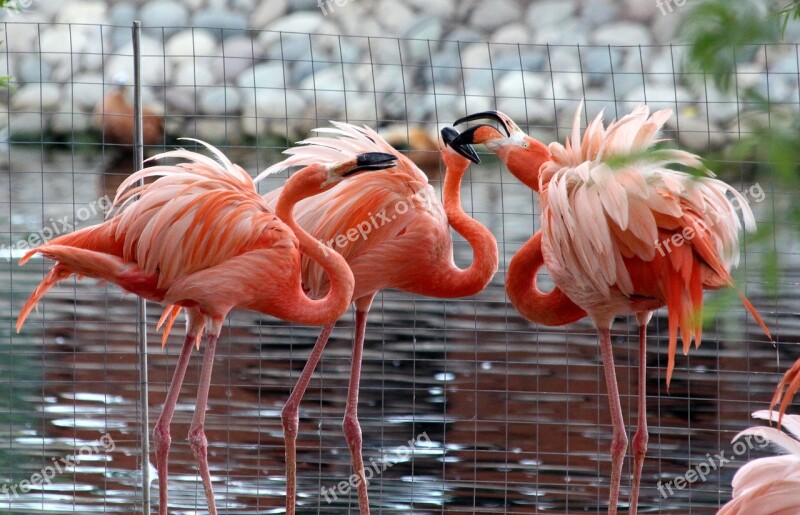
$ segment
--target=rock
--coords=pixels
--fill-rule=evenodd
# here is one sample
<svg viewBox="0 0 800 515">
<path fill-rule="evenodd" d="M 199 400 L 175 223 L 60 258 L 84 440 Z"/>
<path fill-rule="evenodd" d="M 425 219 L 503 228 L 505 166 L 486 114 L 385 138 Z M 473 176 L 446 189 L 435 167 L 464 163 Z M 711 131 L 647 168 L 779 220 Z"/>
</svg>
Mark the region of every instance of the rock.
<svg viewBox="0 0 800 515">
<path fill-rule="evenodd" d="M 239 74 L 236 80 L 236 84 L 241 88 L 267 88 L 282 89 L 285 87 L 284 66 L 282 62 L 278 61 L 265 61 L 245 70 Z"/>
<path fill-rule="evenodd" d="M 148 86 L 165 86 L 165 61 L 163 55 L 163 46 L 160 41 L 143 35 L 140 42 L 142 57 L 141 76 L 142 84 Z M 133 77 L 133 42 L 128 42 L 109 57 L 106 63 L 105 76 L 110 80 L 118 74 L 123 74 L 129 77 Z"/>
<path fill-rule="evenodd" d="M 666 126 L 671 129 L 678 130 L 677 139 L 681 146 L 696 152 L 705 152 L 713 148 L 717 148 L 723 145 L 726 139 L 720 128 L 713 124 L 709 124 L 707 120 L 703 117 L 694 116 L 690 114 L 685 116 L 673 117 L 668 120 Z"/>
<path fill-rule="evenodd" d="M 222 30 L 212 30 L 211 33 L 220 38 L 224 37 L 241 36 L 243 31 L 248 28 L 248 19 L 244 14 L 226 9 L 205 9 L 196 13 L 192 20 L 192 26 L 197 27 L 208 27 Z"/>
<path fill-rule="evenodd" d="M 521 12 L 519 3 L 512 0 L 495 0 L 490 2 L 479 2 L 472 13 L 470 20 L 470 24 L 474 27 L 487 31 L 492 31 L 504 25 L 521 19 Z"/>
<path fill-rule="evenodd" d="M 581 63 L 587 78 L 590 85 L 599 85 L 610 80 L 612 71 L 618 71 L 621 67 L 624 58 L 621 52 L 616 49 L 610 49 L 607 47 L 589 47 L 581 49 Z"/>
<path fill-rule="evenodd" d="M 278 91 L 280 92 L 259 90 L 257 95 L 251 90 L 245 90 L 242 95 L 242 109 L 241 126 L 244 134 L 250 137 L 262 137 L 266 134 L 267 120 L 286 120 L 288 111 L 288 118 L 303 117 L 305 109 L 309 102 L 305 97 L 302 92 L 294 90 Z"/>
<path fill-rule="evenodd" d="M 531 4 L 527 11 L 525 18 L 528 27 L 542 28 L 548 26 L 557 26 L 565 19 L 573 16 L 577 10 L 577 6 L 574 0 L 540 0 Z"/>
<path fill-rule="evenodd" d="M 584 4 L 579 17 L 594 26 L 602 25 L 625 17 L 620 11 L 618 4 L 612 1 L 592 1 Z"/>
<path fill-rule="evenodd" d="M 360 123 L 373 125 L 378 118 L 377 107 L 377 102 L 375 101 L 374 94 L 356 91 L 345 91 L 346 111 L 346 120 L 350 123 Z"/>
<path fill-rule="evenodd" d="M 97 103 L 102 99 L 104 93 L 103 76 L 99 73 L 94 72 L 92 73 L 82 73 L 76 76 L 72 79 L 74 90 L 80 93 L 74 96 L 75 103 L 75 109 L 90 113 L 93 111 Z"/>
<path fill-rule="evenodd" d="M 8 128 L 11 140 L 26 140 L 35 138 L 38 139 L 42 133 L 46 130 L 49 124 L 49 119 L 44 113 L 34 112 L 23 112 L 15 113 L 9 113 Z"/>
<path fill-rule="evenodd" d="M 407 28 L 413 26 L 416 18 L 414 12 L 402 2 L 395 0 L 380 0 L 375 7 L 373 11 L 380 14 L 377 18 L 378 22 L 385 28 L 384 36 L 398 36 L 404 33 Z"/>
<path fill-rule="evenodd" d="M 15 81 L 23 83 L 37 83 L 50 80 L 52 73 L 52 66 L 50 63 L 41 61 L 38 54 L 23 54 L 17 58 L 16 68 L 14 74 Z"/>
<path fill-rule="evenodd" d="M 261 29 L 285 15 L 288 8 L 288 4 L 287 0 L 261 0 L 251 16 L 250 23 L 252 28 Z"/>
<path fill-rule="evenodd" d="M 138 11 L 136 6 L 128 3 L 116 3 L 111 8 L 108 15 L 110 24 L 120 26 L 128 26 L 132 25 L 132 22 L 138 19 Z"/>
<path fill-rule="evenodd" d="M 220 145 L 232 144 L 241 141 L 242 132 L 241 123 L 234 119 L 210 117 L 198 117 L 187 123 L 186 132 L 186 136 L 191 137 L 214 144 Z"/>
<path fill-rule="evenodd" d="M 506 97 L 529 98 L 543 95 L 544 82 L 540 73 L 532 72 L 510 71 L 503 74 L 496 83 L 496 93 L 498 97 Z"/>
<path fill-rule="evenodd" d="M 598 28 L 591 37 L 591 41 L 596 44 L 605 45 L 635 46 L 638 45 L 648 45 L 652 44 L 652 36 L 649 30 L 643 25 L 635 23 L 621 21 L 607 24 Z"/>
<path fill-rule="evenodd" d="M 93 114 L 90 112 L 86 113 L 74 112 L 74 108 L 71 99 L 62 100 L 56 111 L 51 115 L 49 125 L 51 130 L 56 134 L 69 135 L 71 138 L 78 134 L 87 132 L 93 125 Z"/>
<path fill-rule="evenodd" d="M 4 54 L 11 54 L 21 52 L 30 52 L 34 47 L 37 38 L 39 38 L 39 27 L 37 24 L 25 23 L 18 24 L 14 23 L 6 23 L 4 26 L 5 30 L 3 35 L 2 50 Z"/>
<path fill-rule="evenodd" d="M 527 26 L 521 23 L 511 23 L 500 28 L 493 33 L 489 38 L 489 42 L 500 43 L 507 43 L 512 44 L 516 47 L 517 44 L 528 44 L 531 40 L 531 29 Z M 519 53 L 518 46 L 515 50 L 515 53 Z"/>
<path fill-rule="evenodd" d="M 543 28 L 533 33 L 532 42 L 536 44 L 545 45 L 545 44 L 556 45 L 575 45 L 579 44 L 584 45 L 589 43 L 591 32 L 587 23 L 584 19 L 568 18 L 557 25 L 549 26 Z"/>
<path fill-rule="evenodd" d="M 175 65 L 194 61 L 197 56 L 210 56 L 219 55 L 218 44 L 216 39 L 208 30 L 202 29 L 185 29 L 175 34 L 168 39 L 165 45 L 164 51 L 170 62 Z"/>
<path fill-rule="evenodd" d="M 68 2 L 64 2 L 56 18 L 56 23 L 73 24 L 86 24 L 84 23 L 97 24 L 106 23 L 107 2 L 96 0 L 82 0 L 74 1 Z"/>
<path fill-rule="evenodd" d="M 26 112 L 51 111 L 55 110 L 61 99 L 62 91 L 59 85 L 51 83 L 27 84 L 21 87 L 12 94 L 11 99 L 11 107 L 13 111 L 21 111 Z"/>
<path fill-rule="evenodd" d="M 176 68 L 170 81 L 170 86 L 192 86 L 201 89 L 205 87 L 215 85 L 216 81 L 210 68 L 199 63 L 189 62 L 185 62 Z"/>
<path fill-rule="evenodd" d="M 315 33 L 326 33 L 321 30 L 327 25 L 330 26 L 327 22 L 323 14 L 318 11 L 299 11 L 280 18 L 269 24 L 266 28 L 271 31 L 286 32 L 293 32 L 306 34 Z"/>
<path fill-rule="evenodd" d="M 179 27 L 186 26 L 189 19 L 189 11 L 187 7 L 180 2 L 171 0 L 150 0 L 141 9 L 139 16 L 143 26 L 156 27 L 164 27 L 164 35 L 170 36 L 180 30 Z"/>
</svg>

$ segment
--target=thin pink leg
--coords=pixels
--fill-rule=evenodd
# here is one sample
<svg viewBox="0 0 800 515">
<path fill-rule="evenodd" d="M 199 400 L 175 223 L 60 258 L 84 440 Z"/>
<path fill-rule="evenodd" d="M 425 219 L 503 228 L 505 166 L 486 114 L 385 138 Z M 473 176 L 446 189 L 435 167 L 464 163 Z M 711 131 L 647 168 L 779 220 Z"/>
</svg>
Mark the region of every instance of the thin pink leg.
<svg viewBox="0 0 800 515">
<path fill-rule="evenodd" d="M 361 368 L 368 311 L 356 307 L 356 324 L 352 358 L 351 372 L 345 413 L 343 421 L 343 430 L 350 450 L 353 470 L 357 478 L 357 483 L 360 511 L 361 515 L 369 515 L 369 505 L 362 453 L 362 434 L 357 415 L 358 402 Z"/>
<path fill-rule="evenodd" d="M 204 430 L 204 424 L 215 353 L 219 332 L 209 328 L 204 351 L 203 362 L 199 384 L 196 406 L 189 433 L 188 439 L 198 466 L 206 497 L 210 515 L 218 515 L 215 503 L 207 457 L 207 440 Z"/>
<path fill-rule="evenodd" d="M 161 414 L 155 426 L 153 436 L 157 457 L 157 464 L 159 491 L 159 515 L 167 515 L 168 501 L 168 458 L 171 442 L 170 427 L 181 388 L 196 339 L 196 335 L 187 332 L 182 349 L 167 395 Z"/>
<path fill-rule="evenodd" d="M 619 491 L 622 468 L 628 441 L 625 430 L 617 382 L 612 350 L 610 332 L 610 328 L 599 328 L 600 346 L 603 364 L 613 430 L 611 449 L 612 466 L 610 488 L 608 514 L 616 514 L 619 495 Z"/>
<path fill-rule="evenodd" d="M 298 413 L 299 405 L 302 399 L 332 331 L 335 325 L 335 321 L 324 326 L 297 382 L 281 413 L 281 417 L 284 431 L 285 443 L 287 477 L 286 492 L 286 509 L 287 515 L 295 514 L 296 492 L 296 444 L 299 428 L 299 418 Z"/>
<path fill-rule="evenodd" d="M 638 421 L 637 430 L 633 438 L 632 447 L 634 458 L 633 482 L 630 503 L 630 514 L 635 515 L 638 509 L 638 500 L 643 464 L 647 449 L 648 439 L 646 404 L 646 345 L 647 321 L 645 320 L 643 324 L 640 320 L 639 331 L 639 360 L 638 383 Z"/>
</svg>

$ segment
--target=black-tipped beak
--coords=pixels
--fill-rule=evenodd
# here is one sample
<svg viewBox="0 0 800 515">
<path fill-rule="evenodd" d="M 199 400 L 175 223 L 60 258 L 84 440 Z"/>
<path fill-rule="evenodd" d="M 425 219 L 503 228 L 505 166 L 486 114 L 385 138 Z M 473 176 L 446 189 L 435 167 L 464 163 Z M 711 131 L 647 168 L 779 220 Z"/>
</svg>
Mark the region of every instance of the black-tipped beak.
<svg viewBox="0 0 800 515">
<path fill-rule="evenodd" d="M 450 143 L 451 147 L 457 150 L 476 143 L 475 138 L 475 133 L 483 128 L 487 128 L 491 130 L 494 135 L 503 136 L 494 127 L 486 124 L 482 124 L 470 128 L 462 132 Z M 478 143 L 483 143 L 483 141 L 479 141 Z"/>
<path fill-rule="evenodd" d="M 468 142 L 459 144 L 455 142 L 462 136 L 453 127 L 444 127 L 441 131 L 441 136 L 444 143 L 460 155 L 471 161 L 475 164 L 480 164 L 480 159 L 474 149 Z"/>
<path fill-rule="evenodd" d="M 508 125 L 506 117 L 497 111 L 485 111 L 483 112 L 476 113 L 460 118 L 455 121 L 453 125 L 458 125 L 467 122 L 477 120 L 493 120 L 498 122 L 509 138 L 513 129 L 513 128 Z"/>
<path fill-rule="evenodd" d="M 373 152 L 358 155 L 356 159 L 356 166 L 343 174 L 342 176 L 345 177 L 359 171 L 368 170 L 379 170 L 394 167 L 396 164 L 397 156 L 386 153 Z"/>
</svg>

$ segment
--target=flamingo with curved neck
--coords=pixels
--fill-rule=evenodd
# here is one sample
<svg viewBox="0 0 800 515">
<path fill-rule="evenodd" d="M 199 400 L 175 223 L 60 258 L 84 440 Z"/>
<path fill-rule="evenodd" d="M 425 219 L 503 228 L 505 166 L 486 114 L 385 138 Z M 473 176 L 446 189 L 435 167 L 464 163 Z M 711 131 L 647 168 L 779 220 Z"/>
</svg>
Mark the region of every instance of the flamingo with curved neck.
<svg viewBox="0 0 800 515">
<path fill-rule="evenodd" d="M 425 175 L 413 162 L 392 147 L 372 129 L 334 122 L 334 127 L 319 130 L 332 137 L 313 137 L 286 151 L 291 156 L 267 170 L 263 175 L 294 166 L 320 161 L 338 160 L 357 152 L 385 152 L 395 156 L 398 164 L 393 169 L 346 179 L 337 189 L 300 202 L 295 209 L 298 222 L 315 237 L 331 244 L 329 251 L 341 253 L 352 269 L 355 279 L 353 298 L 356 314 L 352 364 L 343 427 L 357 481 L 360 513 L 369 514 L 369 502 L 362 452 L 362 434 L 357 415 L 358 395 L 367 318 L 374 296 L 381 290 L 391 288 L 431 297 L 452 298 L 474 295 L 483 290 L 493 277 L 498 265 L 498 253 L 496 241 L 489 230 L 465 213 L 460 203 L 460 185 L 470 161 L 478 162 L 477 156 L 470 147 L 451 148 L 449 144 L 458 134 L 452 127 L 443 129 L 439 150 L 446 167 L 443 191 L 443 204 L 439 202 Z M 287 476 L 287 514 L 295 513 L 296 485 L 296 441 L 299 429 L 298 407 L 335 324 L 332 322 L 324 327 L 282 413 L 286 446 Z M 473 261 L 467 268 L 460 268 L 454 263 L 451 227 L 465 238 L 473 249 Z M 314 295 L 323 295 L 329 283 L 317 267 L 307 261 L 303 264 L 303 282 Z M 280 194 L 280 189 L 266 194 L 267 201 L 273 203 Z M 344 238 L 360 230 L 358 238 Z"/>
<path fill-rule="evenodd" d="M 293 220 L 292 208 L 297 202 L 328 190 L 356 171 L 383 169 L 395 165 L 395 156 L 382 153 L 367 153 L 329 164 L 311 163 L 287 180 L 274 212 L 267 206 L 249 175 L 215 148 L 203 143 L 216 156 L 216 160 L 183 149 L 164 153 L 155 158 L 177 158 L 185 161 L 177 165 L 149 167 L 132 175 L 120 186 L 114 204 L 117 212 L 106 222 L 57 238 L 26 253 L 20 265 L 38 253 L 57 262 L 27 300 L 16 323 L 18 332 L 37 303 L 52 286 L 74 274 L 107 281 L 135 294 L 167 306 L 161 320 L 169 319 L 163 341 L 181 308 L 187 308 L 187 327 L 184 343 L 162 412 L 154 430 L 159 486 L 159 514 L 168 514 L 168 455 L 171 442 L 170 425 L 192 351 L 205 330 L 207 335 L 196 405 L 188 437 L 200 473 L 210 513 L 217 514 L 208 464 L 204 421 L 216 346 L 224 319 L 233 308 L 249 309 L 303 324 L 326 324 L 342 315 L 351 301 L 355 280 L 345 260 L 336 253 L 327 253 L 322 245 Z M 322 299 L 309 299 L 301 288 L 301 253 L 319 265 L 328 278 L 330 287 Z M 148 185 L 133 187 L 139 180 L 155 176 L 160 178 Z"/>
</svg>

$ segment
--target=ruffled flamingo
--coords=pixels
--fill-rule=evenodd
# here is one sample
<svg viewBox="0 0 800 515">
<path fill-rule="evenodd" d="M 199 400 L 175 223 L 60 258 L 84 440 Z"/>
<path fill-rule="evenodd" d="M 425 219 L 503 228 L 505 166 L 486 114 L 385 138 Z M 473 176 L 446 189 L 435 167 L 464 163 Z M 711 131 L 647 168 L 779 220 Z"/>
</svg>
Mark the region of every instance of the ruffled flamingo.
<svg viewBox="0 0 800 515">
<path fill-rule="evenodd" d="M 634 467 L 630 511 L 636 513 L 641 472 L 648 441 L 646 418 L 646 326 L 654 310 L 667 305 L 669 314 L 668 386 L 672 375 L 679 328 L 686 354 L 693 339 L 699 347 L 702 328 L 703 290 L 734 286 L 730 271 L 739 261 L 739 208 L 747 231 L 756 228 L 753 215 L 745 199 L 731 186 L 710 177 L 699 177 L 666 168 L 672 163 L 707 172 L 699 157 L 681 150 L 652 150 L 658 135 L 672 111 L 663 109 L 650 115 L 648 106 L 639 106 L 630 114 L 604 128 L 601 112 L 580 135 L 580 107 L 575 114 L 571 136 L 564 145 L 553 143 L 547 146 L 526 135 L 508 116 L 495 111 L 473 114 L 455 123 L 487 118 L 498 121 L 506 134 L 486 124 L 465 130 L 451 145 L 483 143 L 501 159 L 512 174 L 541 196 L 541 228 L 512 259 L 506 278 L 506 290 L 512 303 L 525 318 L 551 326 L 571 322 L 589 314 L 598 330 L 613 429 L 611 449 L 612 467 L 608 513 L 616 513 L 622 467 L 628 443 L 619 397 L 610 334 L 611 323 L 616 316 L 633 312 L 639 325 L 638 424 L 633 440 Z M 547 295 L 537 289 L 536 273 L 544 264 L 558 289 Z M 743 294 L 739 294 L 745 306 L 769 336 L 765 323 Z M 612 166 L 615 157 L 621 164 Z"/>
<path fill-rule="evenodd" d="M 311 138 L 286 151 L 290 157 L 266 170 L 263 175 L 294 166 L 303 166 L 315 162 L 335 162 L 365 152 L 387 152 L 398 160 L 394 169 L 346 179 L 338 188 L 298 203 L 295 209 L 296 220 L 307 231 L 330 247 L 329 252 L 339 252 L 347 260 L 355 277 L 353 300 L 356 310 L 356 326 L 350 379 L 343 428 L 351 454 L 353 469 L 358 478 L 359 507 L 362 515 L 370 512 L 362 454 L 362 437 L 357 411 L 361 363 L 368 312 L 377 291 L 390 288 L 436 298 L 454 298 L 474 295 L 483 290 L 495 274 L 498 263 L 497 243 L 490 231 L 463 211 L 460 200 L 460 185 L 470 160 L 479 161 L 473 150 L 466 146 L 455 151 L 447 145 L 458 133 L 452 128 L 443 128 L 440 152 L 446 166 L 443 189 L 443 206 L 438 200 L 424 173 L 411 161 L 392 147 L 371 128 L 333 122 L 334 128 L 317 129 L 318 133 L 330 135 Z M 296 446 L 299 404 L 335 323 L 330 321 L 323 329 L 282 413 L 286 445 L 287 481 L 287 513 L 294 514 L 296 490 Z M 303 259 L 303 281 L 313 298 L 324 295 L 330 284 L 319 267 L 310 260 Z M 451 227 L 465 238 L 473 250 L 473 262 L 464 270 L 454 263 Z M 274 205 L 282 192 L 278 189 L 266 194 L 267 203 Z"/>
<path fill-rule="evenodd" d="M 209 471 L 204 421 L 216 345 L 224 319 L 233 308 L 253 310 L 292 322 L 313 325 L 330 324 L 343 314 L 351 302 L 354 280 L 346 261 L 337 254 L 329 252 L 293 220 L 292 209 L 296 202 L 332 189 L 357 170 L 381 170 L 395 165 L 395 156 L 384 153 L 352 154 L 337 162 L 311 163 L 287 180 L 273 209 L 267 206 L 249 175 L 215 148 L 204 143 L 217 160 L 184 149 L 163 153 L 155 158 L 177 158 L 185 161 L 175 166 L 157 166 L 138 171 L 121 184 L 114 202 L 115 214 L 106 222 L 57 238 L 28 252 L 19 263 L 23 264 L 37 253 L 57 262 L 27 300 L 17 320 L 17 332 L 38 302 L 51 287 L 74 274 L 105 280 L 135 294 L 166 306 L 162 321 L 168 319 L 163 341 L 181 307 L 187 309 L 187 329 L 181 353 L 161 415 L 154 429 L 159 484 L 160 514 L 167 515 L 168 456 L 171 440 L 169 428 L 193 347 L 198 346 L 204 330 L 208 333 L 196 404 L 188 439 L 198 466 L 210 512 L 217 514 Z M 330 286 L 323 298 L 310 299 L 301 286 L 301 254 L 324 270 Z M 139 180 L 159 176 L 153 183 L 131 188 Z"/>
</svg>

